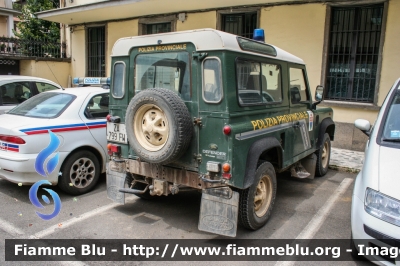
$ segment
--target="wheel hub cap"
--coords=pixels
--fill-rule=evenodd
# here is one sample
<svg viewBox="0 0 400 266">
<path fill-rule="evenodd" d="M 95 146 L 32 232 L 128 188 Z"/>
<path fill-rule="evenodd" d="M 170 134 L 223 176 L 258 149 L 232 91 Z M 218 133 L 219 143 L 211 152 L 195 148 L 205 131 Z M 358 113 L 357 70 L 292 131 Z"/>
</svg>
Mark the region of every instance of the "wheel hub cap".
<svg viewBox="0 0 400 266">
<path fill-rule="evenodd" d="M 328 163 L 329 151 L 329 147 L 328 142 L 325 142 L 323 148 L 321 156 L 322 162 L 323 167 L 326 168 Z"/>
<path fill-rule="evenodd" d="M 134 117 L 134 132 L 140 145 L 144 148 L 150 151 L 157 151 L 161 149 L 165 144 L 167 140 L 169 135 L 168 128 L 168 122 L 167 118 L 165 114 L 161 109 L 154 105 L 149 104 L 145 104 L 138 109 Z"/>
<path fill-rule="evenodd" d="M 261 217 L 265 215 L 268 210 L 268 208 L 270 205 L 272 197 L 272 184 L 269 177 L 265 174 L 261 179 L 257 186 L 254 199 L 254 208 L 255 214 L 259 217 Z"/>
<path fill-rule="evenodd" d="M 91 184 L 94 178 L 96 173 L 95 170 L 95 166 L 93 162 L 93 161 L 88 158 L 80 158 L 74 162 L 70 170 L 70 180 L 73 185 L 78 188 L 84 188 Z"/>
</svg>

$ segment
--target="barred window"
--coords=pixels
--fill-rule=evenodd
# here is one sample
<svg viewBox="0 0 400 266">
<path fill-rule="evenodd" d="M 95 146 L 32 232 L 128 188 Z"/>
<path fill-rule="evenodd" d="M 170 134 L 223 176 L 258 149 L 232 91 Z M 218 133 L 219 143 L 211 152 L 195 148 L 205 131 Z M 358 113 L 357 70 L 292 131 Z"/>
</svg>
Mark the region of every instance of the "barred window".
<svg viewBox="0 0 400 266">
<path fill-rule="evenodd" d="M 245 12 L 247 13 L 224 14 L 220 15 L 222 20 L 221 27 L 222 31 L 223 31 L 244 37 L 251 39 L 253 38 L 253 32 L 257 27 L 257 12 Z"/>
<path fill-rule="evenodd" d="M 171 23 L 169 22 L 165 23 L 149 24 L 146 25 L 146 33 L 144 34 L 155 34 L 160 33 L 171 32 Z"/>
<path fill-rule="evenodd" d="M 87 31 L 88 36 L 87 71 L 87 77 L 105 77 L 105 26 L 100 27 L 92 27 L 88 28 L 88 33 Z"/>
<path fill-rule="evenodd" d="M 381 28 L 383 17 L 383 4 L 360 7 L 342 7 L 332 8 L 330 35 L 330 41 L 328 55 L 328 65 L 326 81 L 327 92 L 325 98 L 333 100 L 364 102 L 373 102 L 375 94 L 376 81 L 378 64 L 378 57 L 380 48 Z"/>
</svg>

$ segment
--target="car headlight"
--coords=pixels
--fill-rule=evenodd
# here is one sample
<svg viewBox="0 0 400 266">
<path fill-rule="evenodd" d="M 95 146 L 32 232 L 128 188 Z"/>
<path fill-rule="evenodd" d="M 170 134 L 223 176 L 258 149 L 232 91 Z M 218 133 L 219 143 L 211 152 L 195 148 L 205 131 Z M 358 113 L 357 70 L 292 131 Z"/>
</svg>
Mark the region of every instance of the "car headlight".
<svg viewBox="0 0 400 266">
<path fill-rule="evenodd" d="M 371 215 L 387 222 L 395 225 L 400 227 L 400 201 L 383 194 L 368 187 L 366 190 L 365 200 L 364 205 L 365 203 L 365 211 Z"/>
</svg>

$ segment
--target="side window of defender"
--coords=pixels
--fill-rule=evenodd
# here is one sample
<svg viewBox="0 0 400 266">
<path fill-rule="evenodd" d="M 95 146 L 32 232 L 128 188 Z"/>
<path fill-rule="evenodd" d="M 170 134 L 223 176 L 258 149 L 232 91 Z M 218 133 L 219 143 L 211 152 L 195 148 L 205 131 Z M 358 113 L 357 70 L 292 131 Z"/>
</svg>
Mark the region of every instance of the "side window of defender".
<svg viewBox="0 0 400 266">
<path fill-rule="evenodd" d="M 290 82 L 290 100 L 292 104 L 301 103 L 299 102 L 307 101 L 308 99 L 308 95 L 306 89 L 306 84 L 304 76 L 303 70 L 298 68 L 290 68 L 289 74 Z"/>
<path fill-rule="evenodd" d="M 281 77 L 280 67 L 279 65 L 262 63 L 261 66 L 261 71 L 262 75 L 261 76 L 262 92 L 263 100 L 265 100 L 270 103 L 271 102 L 281 102 L 282 100 L 282 94 L 281 81 L 280 83 Z"/>
<path fill-rule="evenodd" d="M 121 98 L 124 96 L 125 72 L 125 63 L 123 62 L 116 62 L 114 65 L 114 73 L 112 81 L 113 85 L 112 86 L 112 94 L 114 98 Z"/>
<path fill-rule="evenodd" d="M 203 98 L 205 102 L 212 103 L 218 103 L 221 101 L 223 92 L 222 87 L 221 68 L 221 64 L 219 58 L 208 58 L 203 61 Z"/>
<path fill-rule="evenodd" d="M 271 103 L 278 103 L 282 101 L 281 74 L 280 66 L 275 64 L 255 62 L 240 59 L 236 61 L 237 77 L 238 101 L 241 106 L 252 105 L 261 105 Z"/>
</svg>

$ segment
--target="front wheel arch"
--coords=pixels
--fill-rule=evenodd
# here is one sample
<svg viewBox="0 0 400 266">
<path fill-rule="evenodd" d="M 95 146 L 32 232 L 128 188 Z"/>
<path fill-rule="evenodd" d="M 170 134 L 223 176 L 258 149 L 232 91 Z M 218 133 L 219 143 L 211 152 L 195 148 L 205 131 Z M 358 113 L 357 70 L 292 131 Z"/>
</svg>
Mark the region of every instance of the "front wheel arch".
<svg viewBox="0 0 400 266">
<path fill-rule="evenodd" d="M 326 132 L 329 136 L 331 141 L 335 140 L 334 139 L 335 125 L 333 121 L 330 117 L 323 119 L 319 127 L 318 138 L 316 146 L 317 149 L 320 149 L 323 144 L 323 138 Z"/>
</svg>

